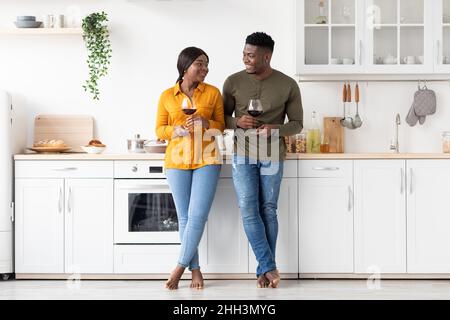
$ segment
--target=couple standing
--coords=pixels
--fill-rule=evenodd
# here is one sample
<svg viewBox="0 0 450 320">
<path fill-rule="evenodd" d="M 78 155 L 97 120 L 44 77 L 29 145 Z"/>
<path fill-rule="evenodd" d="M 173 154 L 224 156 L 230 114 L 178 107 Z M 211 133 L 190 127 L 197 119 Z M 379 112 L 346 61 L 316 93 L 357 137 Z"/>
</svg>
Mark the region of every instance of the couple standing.
<svg viewBox="0 0 450 320">
<path fill-rule="evenodd" d="M 275 252 L 278 229 L 277 206 L 285 156 L 285 146 L 283 137 L 293 135 L 301 131 L 303 123 L 303 112 L 299 87 L 293 79 L 278 71 L 271 68 L 270 63 L 275 43 L 270 36 L 260 31 L 247 36 L 243 52 L 244 70 L 227 77 L 223 89 L 223 101 L 219 89 L 203 82 L 208 72 L 209 58 L 203 50 L 193 47 L 186 48 L 179 54 L 177 66 L 179 74 L 176 85 L 162 93 L 158 106 L 156 132 L 159 139 L 169 140 L 165 158 L 166 175 L 173 195 L 178 217 L 181 248 L 178 263 L 166 283 L 166 289 L 178 289 L 178 283 L 186 268 L 192 272 L 191 288 L 203 289 L 203 279 L 199 264 L 198 247 L 214 197 L 222 163 L 221 155 L 214 147 L 214 135 L 221 134 L 226 127 L 235 130 L 235 145 L 232 163 L 233 181 L 246 234 L 258 262 L 256 273 L 258 287 L 277 287 L 280 279 L 275 260 Z M 256 118 L 246 114 L 249 99 L 261 99 L 264 113 Z M 195 115 L 187 115 L 181 110 L 186 97 L 196 109 Z M 195 136 L 200 136 L 200 143 L 194 143 Z M 194 148 L 201 148 L 202 153 L 195 152 Z M 270 153 L 265 152 L 268 145 Z"/>
</svg>

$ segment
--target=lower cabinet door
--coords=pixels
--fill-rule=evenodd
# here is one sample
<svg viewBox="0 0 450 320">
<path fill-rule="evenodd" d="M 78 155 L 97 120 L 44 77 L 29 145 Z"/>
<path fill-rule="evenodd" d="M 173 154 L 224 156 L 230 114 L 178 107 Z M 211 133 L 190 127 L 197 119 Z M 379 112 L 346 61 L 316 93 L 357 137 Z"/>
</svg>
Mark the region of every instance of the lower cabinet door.
<svg viewBox="0 0 450 320">
<path fill-rule="evenodd" d="M 352 181 L 351 176 L 340 178 L 299 178 L 299 273 L 353 273 L 353 200 Z"/>
<path fill-rule="evenodd" d="M 355 208 L 355 273 L 406 273 L 406 179 L 405 160 L 359 160 L 354 162 Z"/>
<path fill-rule="evenodd" d="M 64 179 L 33 179 L 19 178 L 15 180 L 15 273 L 64 273 Z"/>
<path fill-rule="evenodd" d="M 408 273 L 450 273 L 450 211 L 449 207 L 450 191 L 450 160 L 407 160 L 407 234 L 407 269 Z"/>
<path fill-rule="evenodd" d="M 298 216 L 297 211 L 298 207 L 297 194 L 298 196 L 297 182 L 297 178 L 283 178 L 281 184 L 277 211 L 279 228 L 278 233 L 276 252 L 276 259 L 277 267 L 280 273 L 286 273 L 295 274 L 298 276 L 299 269 L 298 264 Z M 256 273 L 257 263 L 256 258 L 250 246 L 249 249 L 249 273 Z"/>
<path fill-rule="evenodd" d="M 113 273 L 113 179 L 66 179 L 65 184 L 66 209 L 65 228 L 65 273 Z"/>
<path fill-rule="evenodd" d="M 234 188 L 233 182 L 231 178 L 220 178 L 218 184 L 215 196 L 209 216 L 199 248 L 199 257 L 201 269 L 205 272 L 210 273 L 248 273 L 248 242 L 244 231 Z"/>
</svg>

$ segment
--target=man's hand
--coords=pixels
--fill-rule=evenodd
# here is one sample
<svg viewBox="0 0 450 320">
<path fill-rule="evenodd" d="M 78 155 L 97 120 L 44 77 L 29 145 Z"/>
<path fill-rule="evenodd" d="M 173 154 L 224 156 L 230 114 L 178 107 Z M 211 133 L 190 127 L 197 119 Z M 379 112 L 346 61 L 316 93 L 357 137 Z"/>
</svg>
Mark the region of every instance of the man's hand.
<svg viewBox="0 0 450 320">
<path fill-rule="evenodd" d="M 205 129 L 209 129 L 209 121 L 199 115 L 195 115 L 195 114 L 186 118 L 186 127 L 189 132 L 193 132 L 194 130 L 194 126 L 196 125 L 200 125 Z"/>
<path fill-rule="evenodd" d="M 252 129 L 257 127 L 258 125 L 258 121 L 254 118 L 250 116 L 246 115 L 243 115 L 243 116 L 237 119 L 237 127 L 244 129 Z"/>
<path fill-rule="evenodd" d="M 257 128 L 257 134 L 267 138 L 267 137 L 271 136 L 274 132 L 274 130 L 278 129 L 278 127 L 277 125 L 263 124 Z"/>
</svg>

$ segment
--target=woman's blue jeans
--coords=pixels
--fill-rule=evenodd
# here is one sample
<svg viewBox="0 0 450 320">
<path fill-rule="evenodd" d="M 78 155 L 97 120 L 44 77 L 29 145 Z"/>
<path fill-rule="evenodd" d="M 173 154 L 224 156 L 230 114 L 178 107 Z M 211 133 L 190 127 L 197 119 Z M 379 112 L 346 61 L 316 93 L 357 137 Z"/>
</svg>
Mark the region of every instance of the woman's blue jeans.
<svg viewBox="0 0 450 320">
<path fill-rule="evenodd" d="M 248 157 L 234 155 L 232 167 L 233 169 L 233 181 L 243 221 L 244 229 L 253 251 L 258 262 L 256 273 L 258 277 L 267 272 L 276 269 L 275 254 L 278 231 L 277 206 L 284 165 L 283 161 L 258 161 L 254 160 L 250 161 Z"/>
<path fill-rule="evenodd" d="M 176 207 L 179 227 L 179 231 L 181 243 L 181 249 L 178 264 L 191 270 L 200 268 L 199 263 L 198 246 L 202 236 L 207 219 L 214 197 L 221 168 L 221 165 L 209 165 L 193 170 L 167 169 L 166 174 Z"/>
</svg>

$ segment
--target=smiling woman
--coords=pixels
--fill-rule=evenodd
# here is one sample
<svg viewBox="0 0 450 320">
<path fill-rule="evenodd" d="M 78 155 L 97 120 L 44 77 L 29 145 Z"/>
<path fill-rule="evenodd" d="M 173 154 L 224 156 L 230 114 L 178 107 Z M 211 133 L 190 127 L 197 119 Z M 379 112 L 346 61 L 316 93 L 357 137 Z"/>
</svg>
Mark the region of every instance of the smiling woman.
<svg viewBox="0 0 450 320">
<path fill-rule="evenodd" d="M 175 86 L 163 92 L 158 105 L 156 132 L 159 139 L 168 140 L 165 158 L 166 174 L 175 203 L 179 225 L 179 231 L 181 242 L 181 249 L 177 265 L 166 283 L 166 288 L 173 290 L 178 288 L 178 283 L 186 268 L 190 269 L 192 273 L 192 281 L 190 287 L 196 289 L 203 289 L 203 279 L 199 264 L 198 247 L 211 206 L 213 201 L 221 167 L 220 153 L 216 150 L 214 136 L 222 134 L 225 124 L 222 98 L 219 89 L 203 82 L 208 72 L 209 57 L 203 50 L 195 47 L 188 47 L 181 51 L 178 58 L 177 67 L 179 75 Z"/>
</svg>

